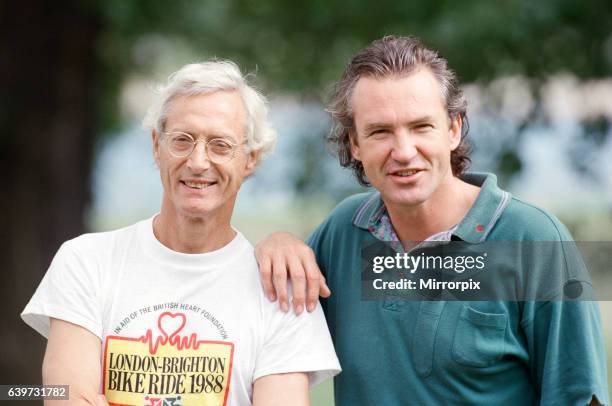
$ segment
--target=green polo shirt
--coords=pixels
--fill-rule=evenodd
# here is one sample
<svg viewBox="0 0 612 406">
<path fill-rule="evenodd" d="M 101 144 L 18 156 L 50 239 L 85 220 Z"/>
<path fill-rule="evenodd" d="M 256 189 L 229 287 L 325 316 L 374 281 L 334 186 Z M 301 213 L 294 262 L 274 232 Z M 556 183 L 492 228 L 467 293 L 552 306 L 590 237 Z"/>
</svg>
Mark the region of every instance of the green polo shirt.
<svg viewBox="0 0 612 406">
<path fill-rule="evenodd" d="M 335 399 L 338 406 L 470 404 L 521 405 L 586 405 L 594 394 L 603 404 L 609 404 L 607 387 L 606 360 L 597 302 L 581 301 L 514 302 L 490 301 L 465 302 L 453 301 L 361 301 L 361 247 L 381 237 L 372 227 L 372 218 L 379 215 L 383 205 L 378 192 L 354 195 L 339 204 L 308 240 L 333 294 L 323 305 L 343 372 L 335 378 Z M 451 238 L 476 243 L 486 241 L 572 241 L 569 232 L 555 217 L 536 207 L 514 197 L 497 187 L 495 175 L 466 174 L 463 179 L 482 188 L 477 199 L 464 219 L 453 229 Z"/>
</svg>

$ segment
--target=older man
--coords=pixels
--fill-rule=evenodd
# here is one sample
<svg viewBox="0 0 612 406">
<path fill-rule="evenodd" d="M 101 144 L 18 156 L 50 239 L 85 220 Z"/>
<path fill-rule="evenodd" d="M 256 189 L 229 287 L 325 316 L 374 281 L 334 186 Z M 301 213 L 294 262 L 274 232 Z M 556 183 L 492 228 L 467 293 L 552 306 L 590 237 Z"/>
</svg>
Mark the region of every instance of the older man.
<svg viewBox="0 0 612 406">
<path fill-rule="evenodd" d="M 164 191 L 160 213 L 151 218 L 117 231 L 82 235 L 63 244 L 40 285 L 21 317 L 49 340 L 42 369 L 45 384 L 70 384 L 70 405 L 105 404 L 128 405 L 308 405 L 308 386 L 340 371 L 322 312 L 300 317 L 282 312 L 266 299 L 259 284 L 252 246 L 230 223 L 236 196 L 243 180 L 253 173 L 260 158 L 273 146 L 276 136 L 268 121 L 264 97 L 247 84 L 237 67 L 231 62 L 217 61 L 188 65 L 172 75 L 145 119 L 145 125 L 151 129 L 154 159 L 158 166 Z"/>
<path fill-rule="evenodd" d="M 319 282 L 315 258 L 334 294 L 323 304 L 344 372 L 334 380 L 337 406 L 480 404 L 511 405 L 582 405 L 608 402 L 605 355 L 597 301 L 562 301 L 564 292 L 545 285 L 551 295 L 522 297 L 512 300 L 447 301 L 443 300 L 412 301 L 392 299 L 362 301 L 363 246 L 379 242 L 399 243 L 412 254 L 415 243 L 428 240 L 427 246 L 444 245 L 451 241 L 461 241 L 463 249 L 494 241 L 518 242 L 523 249 L 538 240 L 558 244 L 572 239 L 565 227 L 552 215 L 518 199 L 497 187 L 495 175 L 464 173 L 469 160 L 465 136 L 467 132 L 466 103 L 453 72 L 448 68 L 446 60 L 413 38 L 387 37 L 377 40 L 352 58 L 335 90 L 328 108 L 335 123 L 329 140 L 337 147 L 341 165 L 352 168 L 361 184 L 374 186 L 374 191 L 353 196 L 340 203 L 307 240 L 315 255 L 288 234 L 274 234 L 257 249 L 263 280 L 271 300 L 277 295 L 283 307 L 287 307 L 286 285 L 287 269 L 294 284 L 294 304 L 299 311 L 306 295 L 309 310 L 314 308 Z M 514 265 L 529 263 L 539 275 L 554 276 L 562 271 L 544 259 L 524 252 L 512 259 Z M 559 250 L 558 264 L 574 260 Z M 533 273 L 518 275 L 529 283 Z"/>
</svg>

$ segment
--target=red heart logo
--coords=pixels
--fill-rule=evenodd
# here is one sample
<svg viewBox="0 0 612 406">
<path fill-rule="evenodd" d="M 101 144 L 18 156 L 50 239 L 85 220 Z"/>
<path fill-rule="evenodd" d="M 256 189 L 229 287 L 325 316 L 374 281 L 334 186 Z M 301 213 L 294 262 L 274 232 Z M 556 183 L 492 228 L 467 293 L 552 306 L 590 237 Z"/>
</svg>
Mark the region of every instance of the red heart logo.
<svg viewBox="0 0 612 406">
<path fill-rule="evenodd" d="M 177 334 L 182 330 L 186 323 L 186 317 L 183 313 L 178 313 L 174 314 L 170 312 L 164 312 L 159 316 L 158 323 L 158 327 L 161 332 L 164 336 L 169 338 Z"/>
</svg>

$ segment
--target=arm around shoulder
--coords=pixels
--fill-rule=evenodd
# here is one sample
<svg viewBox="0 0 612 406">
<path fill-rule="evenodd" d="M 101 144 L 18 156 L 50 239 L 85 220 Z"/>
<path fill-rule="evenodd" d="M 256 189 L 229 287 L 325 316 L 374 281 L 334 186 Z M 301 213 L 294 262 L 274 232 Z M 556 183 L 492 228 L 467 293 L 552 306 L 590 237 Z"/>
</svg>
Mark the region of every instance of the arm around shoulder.
<svg viewBox="0 0 612 406">
<path fill-rule="evenodd" d="M 70 400 L 66 401 L 54 401 L 44 404 L 82 406 L 90 405 L 99 406 L 108 405 L 104 396 L 100 393 L 101 375 L 101 342 L 99 338 L 88 330 L 80 326 L 62 320 L 51 318 L 50 331 L 42 368 L 43 378 L 43 384 L 69 385 Z"/>
<path fill-rule="evenodd" d="M 327 297 L 331 294 L 325 282 L 325 279 L 317 265 L 313 250 L 302 241 L 289 233 L 277 232 L 269 236 L 255 247 L 255 254 L 259 267 L 262 286 L 267 297 L 272 301 L 278 298 L 281 309 L 286 313 L 289 309 L 289 299 L 287 281 L 291 280 L 293 296 L 292 301 L 296 313 L 301 314 L 305 307 L 310 313 L 315 309 L 319 295 Z"/>
</svg>

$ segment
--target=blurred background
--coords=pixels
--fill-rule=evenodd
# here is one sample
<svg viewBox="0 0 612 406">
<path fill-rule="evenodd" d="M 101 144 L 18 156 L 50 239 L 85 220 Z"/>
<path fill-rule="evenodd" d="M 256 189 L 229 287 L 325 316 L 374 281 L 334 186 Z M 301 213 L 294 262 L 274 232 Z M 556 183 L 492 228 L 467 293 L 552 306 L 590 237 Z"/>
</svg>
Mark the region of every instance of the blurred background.
<svg viewBox="0 0 612 406">
<path fill-rule="evenodd" d="M 474 146 L 472 170 L 496 172 L 503 188 L 558 215 L 578 240 L 612 241 L 612 4 L 609 0 L 489 1 L 367 1 L 363 0 L 291 2 L 276 0 L 242 1 L 172 1 L 84 0 L 80 1 L 4 0 L 0 2 L 0 171 L 2 182 L 0 263 L 2 267 L 0 295 L 4 316 L 0 321 L 0 384 L 39 383 L 45 341 L 18 318 L 61 243 L 84 232 L 115 229 L 152 215 L 160 208 L 161 187 L 151 154 L 150 136 L 139 126 L 156 84 L 185 64 L 213 57 L 232 59 L 253 76 L 253 82 L 270 97 L 270 110 L 280 138 L 276 149 L 241 190 L 233 222 L 254 244 L 271 231 L 284 229 L 306 237 L 338 201 L 360 189 L 349 171 L 341 169 L 322 141 L 331 124 L 323 108 L 330 85 L 339 78 L 349 56 L 384 34 L 415 35 L 445 56 L 459 75 L 469 102 L 470 136 Z M 612 352 L 612 305 L 601 301 L 608 353 Z M 330 381 L 313 391 L 313 405 L 333 405 Z M 608 355 L 608 370 L 612 370 L 612 355 Z"/>
</svg>

